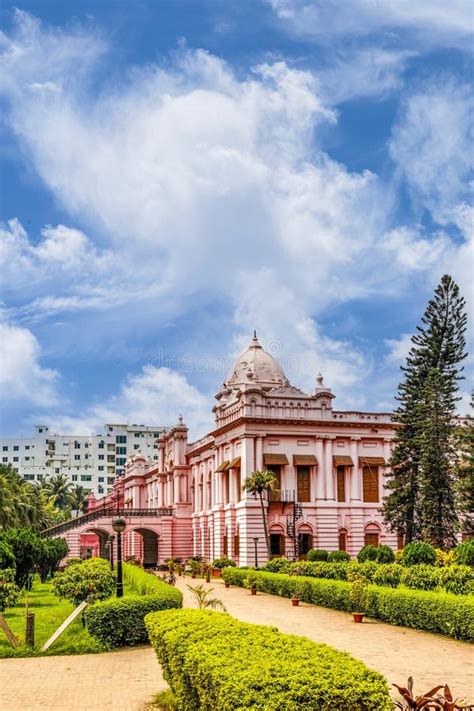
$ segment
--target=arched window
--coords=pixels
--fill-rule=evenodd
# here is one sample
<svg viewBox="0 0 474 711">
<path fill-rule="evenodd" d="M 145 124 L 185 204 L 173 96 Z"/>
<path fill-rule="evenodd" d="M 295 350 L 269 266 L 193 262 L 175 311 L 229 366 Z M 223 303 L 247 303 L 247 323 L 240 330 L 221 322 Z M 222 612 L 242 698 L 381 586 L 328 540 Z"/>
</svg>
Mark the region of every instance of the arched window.
<svg viewBox="0 0 474 711">
<path fill-rule="evenodd" d="M 380 531 L 378 527 L 374 524 L 370 524 L 365 528 L 364 537 L 364 545 L 369 545 L 378 546 L 380 542 Z"/>
<path fill-rule="evenodd" d="M 338 547 L 340 551 L 347 551 L 347 530 L 345 529 L 341 529 L 339 530 L 338 539 Z"/>
<path fill-rule="evenodd" d="M 272 531 L 274 532 L 270 532 L 270 542 L 271 556 L 272 558 L 277 557 L 284 556 L 285 552 L 285 538 L 283 534 L 276 530 Z"/>
</svg>

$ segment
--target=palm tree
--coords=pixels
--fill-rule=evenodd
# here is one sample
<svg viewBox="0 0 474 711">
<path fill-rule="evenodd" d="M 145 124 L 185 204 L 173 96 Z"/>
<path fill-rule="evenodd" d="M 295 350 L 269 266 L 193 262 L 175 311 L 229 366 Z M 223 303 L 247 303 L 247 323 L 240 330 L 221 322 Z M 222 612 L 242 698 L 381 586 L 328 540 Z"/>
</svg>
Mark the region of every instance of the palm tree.
<svg viewBox="0 0 474 711">
<path fill-rule="evenodd" d="M 271 555 L 270 538 L 268 531 L 266 517 L 266 511 L 264 498 L 264 494 L 274 489 L 278 481 L 273 472 L 267 470 L 254 472 L 247 478 L 242 487 L 243 490 L 248 492 L 256 498 L 258 496 L 260 502 L 264 532 L 266 542 L 268 558 L 270 559 Z"/>
<path fill-rule="evenodd" d="M 65 474 L 56 474 L 45 480 L 44 485 L 44 491 L 50 498 L 53 504 L 60 509 L 64 509 L 69 507 L 72 484 L 68 480 Z"/>
<path fill-rule="evenodd" d="M 186 586 L 193 594 L 199 609 L 219 609 L 226 612 L 226 609 L 222 602 L 218 599 L 209 597 L 214 590 L 214 588 L 207 589 L 201 584 L 194 586 L 188 585 Z"/>
<path fill-rule="evenodd" d="M 70 492 L 69 497 L 69 504 L 72 509 L 78 512 L 83 512 L 85 508 L 88 498 L 88 494 L 86 490 L 83 486 L 76 484 Z"/>
</svg>

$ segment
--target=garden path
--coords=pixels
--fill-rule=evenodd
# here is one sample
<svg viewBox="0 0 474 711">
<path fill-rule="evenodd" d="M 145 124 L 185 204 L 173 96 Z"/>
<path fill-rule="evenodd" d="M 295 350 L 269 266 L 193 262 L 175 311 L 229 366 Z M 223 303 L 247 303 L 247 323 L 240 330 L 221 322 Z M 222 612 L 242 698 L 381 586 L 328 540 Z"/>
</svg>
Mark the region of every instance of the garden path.
<svg viewBox="0 0 474 711">
<path fill-rule="evenodd" d="M 405 685 L 409 676 L 413 676 L 415 692 L 421 694 L 439 684 L 447 682 L 455 695 L 472 701 L 474 697 L 474 649 L 472 645 L 445 637 L 407 628 L 393 626 L 373 620 L 364 621 L 362 625 L 353 623 L 352 618 L 347 613 L 303 603 L 293 608 L 289 599 L 260 593 L 253 597 L 248 590 L 235 587 L 226 589 L 221 579 L 214 579 L 209 586 L 214 588 L 214 596 L 222 601 L 231 615 L 242 621 L 275 626 L 282 632 L 304 636 L 316 642 L 323 642 L 350 653 L 384 675 L 390 683 Z M 195 606 L 192 594 L 186 587 L 186 583 L 202 582 L 178 578 L 178 586 L 184 594 L 186 608 Z"/>
<path fill-rule="evenodd" d="M 288 599 L 259 593 L 255 598 L 246 590 L 239 588 L 225 589 L 221 580 L 213 580 L 209 587 L 215 587 L 215 595 L 223 601 L 230 614 L 243 621 L 277 626 L 281 631 L 304 636 L 349 652 L 386 676 L 389 681 L 404 684 L 410 674 L 415 678 L 415 690 L 420 693 L 446 680 L 456 696 L 474 698 L 473 667 L 473 649 L 470 645 L 443 637 L 405 628 L 396 627 L 373 621 L 356 626 L 347 614 L 306 604 L 293 608 Z M 11 711 L 141 711 L 154 694 L 167 688 L 151 647 L 141 647 L 107 653 L 72 656 L 56 656 L 0 660 L 0 709 Z M 185 583 L 203 582 L 179 578 L 178 585 L 185 595 L 185 606 L 193 608 L 194 602 Z"/>
<path fill-rule="evenodd" d="M 5 711 L 141 711 L 154 694 L 167 688 L 151 647 L 141 647 L 99 654 L 90 654 L 71 656 L 54 656 L 27 658 L 0 659 L 0 710 Z"/>
</svg>

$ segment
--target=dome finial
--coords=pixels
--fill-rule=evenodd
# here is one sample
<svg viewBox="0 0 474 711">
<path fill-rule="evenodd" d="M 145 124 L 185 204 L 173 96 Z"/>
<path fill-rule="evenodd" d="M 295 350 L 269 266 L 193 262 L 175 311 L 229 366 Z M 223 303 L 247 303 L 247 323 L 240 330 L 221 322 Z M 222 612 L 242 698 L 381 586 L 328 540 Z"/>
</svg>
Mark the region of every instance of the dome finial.
<svg viewBox="0 0 474 711">
<path fill-rule="evenodd" d="M 249 345 L 249 348 L 261 348 L 261 346 L 258 340 L 256 330 L 254 328 L 253 337 Z"/>
<path fill-rule="evenodd" d="M 316 381 L 319 386 L 322 386 L 323 384 L 323 375 L 319 372 L 317 376 Z"/>
</svg>

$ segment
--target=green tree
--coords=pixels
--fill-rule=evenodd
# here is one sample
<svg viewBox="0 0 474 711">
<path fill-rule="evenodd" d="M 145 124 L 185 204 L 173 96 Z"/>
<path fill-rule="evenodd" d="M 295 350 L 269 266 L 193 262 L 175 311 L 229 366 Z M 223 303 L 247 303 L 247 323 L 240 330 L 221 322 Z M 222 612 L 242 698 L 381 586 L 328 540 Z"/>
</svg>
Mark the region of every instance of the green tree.
<svg viewBox="0 0 474 711">
<path fill-rule="evenodd" d="M 459 463 L 458 472 L 458 485 L 457 489 L 458 499 L 458 508 L 460 512 L 462 523 L 462 530 L 467 534 L 474 537 L 474 418 L 469 414 L 465 423 L 458 428 Z M 471 408 L 474 409 L 474 392 L 471 396 Z"/>
<path fill-rule="evenodd" d="M 30 577 L 33 573 L 40 556 L 42 542 L 38 535 L 29 528 L 20 528 L 18 529 L 9 529 L 1 533 L 1 540 L 7 543 L 12 550 L 15 557 L 16 562 L 15 581 L 20 589 L 27 586 Z"/>
<path fill-rule="evenodd" d="M 458 519 L 455 500 L 456 487 L 455 482 L 456 467 L 454 465 L 456 453 L 453 432 L 453 421 L 455 405 L 454 395 L 448 382 L 439 369 L 433 369 L 428 373 L 422 388 L 419 411 L 418 442 L 420 453 L 420 476 L 419 503 L 421 514 L 422 538 L 437 548 L 449 549 L 456 544 L 456 534 Z"/>
<path fill-rule="evenodd" d="M 69 509 L 72 485 L 65 474 L 57 474 L 47 478 L 44 482 L 44 490 L 47 495 L 55 506 L 62 510 Z"/>
<path fill-rule="evenodd" d="M 36 568 L 40 576 L 41 582 L 46 582 L 47 579 L 55 573 L 61 560 L 67 555 L 68 547 L 66 540 L 59 538 L 54 539 L 41 539 L 41 544 L 38 555 Z"/>
<path fill-rule="evenodd" d="M 41 530 L 61 521 L 63 516 L 50 500 L 42 488 L 24 480 L 12 466 L 1 464 L 0 469 L 0 529 L 15 528 L 25 526 L 29 526 L 37 530 Z"/>
<path fill-rule="evenodd" d="M 262 520 L 267 550 L 269 560 L 271 556 L 270 538 L 267 525 L 266 510 L 266 503 L 264 497 L 265 494 L 274 489 L 277 483 L 277 479 L 272 471 L 265 470 L 253 472 L 245 481 L 242 487 L 243 490 L 259 498 L 261 509 Z"/>
<path fill-rule="evenodd" d="M 444 275 L 426 309 L 416 334 L 412 336 L 412 343 L 406 364 L 403 368 L 404 378 L 399 386 L 397 398 L 399 402 L 394 418 L 397 428 L 395 449 L 389 464 L 391 471 L 387 475 L 387 488 L 389 492 L 384 501 L 382 512 L 385 522 L 390 529 L 405 537 L 407 542 L 420 539 L 427 530 L 424 520 L 424 509 L 427 516 L 436 508 L 436 501 L 428 501 L 435 488 L 429 484 L 430 474 L 429 463 L 433 461 L 434 455 L 430 448 L 439 450 L 441 444 L 436 438 L 436 432 L 446 441 L 444 430 L 434 428 L 432 419 L 426 419 L 429 412 L 434 417 L 442 402 L 444 409 L 451 408 L 451 419 L 449 425 L 449 441 L 454 435 L 454 405 L 457 399 L 458 382 L 461 378 L 462 367 L 461 362 L 466 356 L 464 335 L 466 328 L 465 300 L 460 296 L 458 287 L 449 275 Z M 454 485 L 452 470 L 455 463 L 449 455 L 450 476 L 445 475 L 442 480 L 448 488 L 444 494 L 451 498 Z M 441 388 L 442 394 L 434 396 L 433 387 Z M 432 473 L 435 480 L 440 476 L 440 471 Z M 443 521 L 443 529 L 450 525 L 448 521 Z"/>
<path fill-rule="evenodd" d="M 112 572 L 107 561 L 100 558 L 92 558 L 68 567 L 64 571 L 57 573 L 52 582 L 52 590 L 58 597 L 68 599 L 77 605 L 86 600 L 93 602 L 106 599 L 113 594 L 115 587 L 115 576 Z"/>
<path fill-rule="evenodd" d="M 69 504 L 71 509 L 80 512 L 84 512 L 88 497 L 88 493 L 84 487 L 80 485 L 74 485 L 69 494 Z"/>
</svg>

